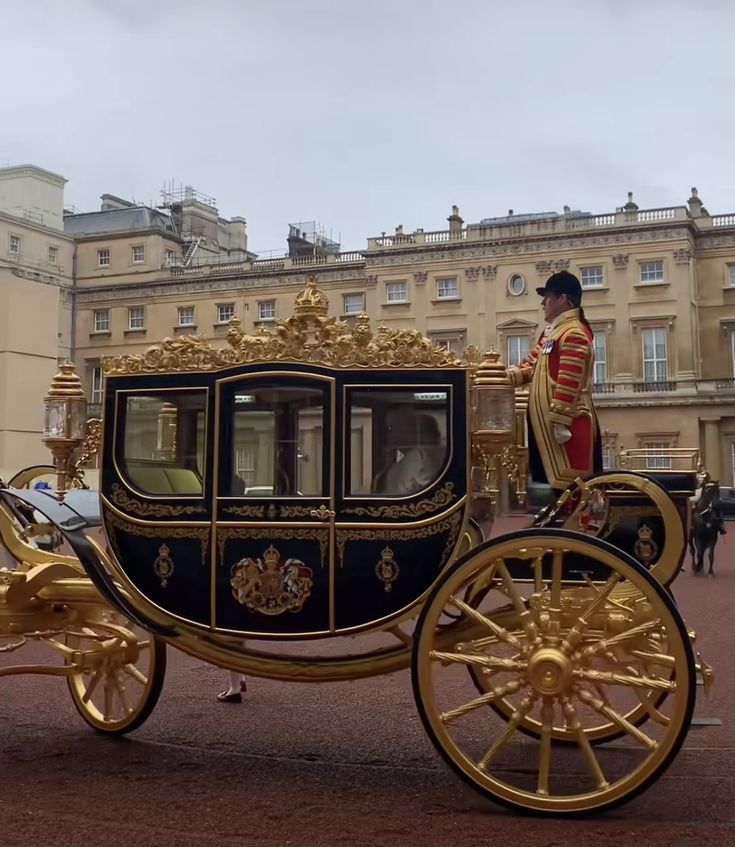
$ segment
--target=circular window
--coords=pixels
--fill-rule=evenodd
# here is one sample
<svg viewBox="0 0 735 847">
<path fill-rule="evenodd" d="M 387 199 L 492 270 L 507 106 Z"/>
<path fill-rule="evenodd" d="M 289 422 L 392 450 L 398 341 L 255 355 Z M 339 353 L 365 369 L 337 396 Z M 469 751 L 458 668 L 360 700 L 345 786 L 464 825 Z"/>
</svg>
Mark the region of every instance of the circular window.
<svg viewBox="0 0 735 847">
<path fill-rule="evenodd" d="M 526 286 L 524 278 L 520 274 L 516 274 L 511 276 L 508 282 L 508 293 L 513 296 L 517 296 L 522 294 L 525 292 Z"/>
</svg>

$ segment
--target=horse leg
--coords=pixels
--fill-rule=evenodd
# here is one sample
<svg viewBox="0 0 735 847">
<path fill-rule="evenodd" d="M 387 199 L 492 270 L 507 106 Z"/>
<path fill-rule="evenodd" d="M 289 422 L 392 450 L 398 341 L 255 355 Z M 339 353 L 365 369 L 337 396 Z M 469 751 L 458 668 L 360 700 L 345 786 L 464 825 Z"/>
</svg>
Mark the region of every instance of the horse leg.
<svg viewBox="0 0 735 847">
<path fill-rule="evenodd" d="M 691 556 L 691 567 L 692 571 L 696 573 L 696 557 L 694 539 L 694 534 L 693 530 L 690 530 L 688 541 L 688 544 Z"/>
<path fill-rule="evenodd" d="M 716 546 L 717 538 L 716 534 L 713 540 L 709 547 L 709 565 L 708 576 L 714 577 L 713 567 L 714 561 L 714 555 Z"/>
</svg>

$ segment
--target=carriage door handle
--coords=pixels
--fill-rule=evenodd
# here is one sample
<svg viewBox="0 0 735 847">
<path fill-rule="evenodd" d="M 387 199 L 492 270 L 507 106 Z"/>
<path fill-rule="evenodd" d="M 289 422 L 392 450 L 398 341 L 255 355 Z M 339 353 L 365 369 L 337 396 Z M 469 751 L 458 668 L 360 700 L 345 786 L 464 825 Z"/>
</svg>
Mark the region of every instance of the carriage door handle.
<svg viewBox="0 0 735 847">
<path fill-rule="evenodd" d="M 330 519 L 335 517 L 336 512 L 328 509 L 322 504 L 318 509 L 312 509 L 310 512 L 310 516 L 318 519 L 322 521 L 326 521 Z"/>
</svg>

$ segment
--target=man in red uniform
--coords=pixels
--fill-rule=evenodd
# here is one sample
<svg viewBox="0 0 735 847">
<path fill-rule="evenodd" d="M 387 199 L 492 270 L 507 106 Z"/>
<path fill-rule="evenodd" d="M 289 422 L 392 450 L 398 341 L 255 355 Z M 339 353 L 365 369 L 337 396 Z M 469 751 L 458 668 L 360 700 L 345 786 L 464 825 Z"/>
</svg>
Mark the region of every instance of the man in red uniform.
<svg viewBox="0 0 735 847">
<path fill-rule="evenodd" d="M 554 490 L 563 490 L 578 477 L 585 477 L 602 469 L 602 459 L 599 428 L 591 399 L 591 381 L 594 359 L 593 332 L 581 308 L 582 290 L 579 280 L 571 273 L 563 271 L 550 276 L 543 288 L 538 289 L 547 326 L 532 351 L 518 366 L 508 371 L 514 385 L 519 386 L 530 382 L 529 413 L 529 470 L 533 482 L 549 484 Z"/>
</svg>

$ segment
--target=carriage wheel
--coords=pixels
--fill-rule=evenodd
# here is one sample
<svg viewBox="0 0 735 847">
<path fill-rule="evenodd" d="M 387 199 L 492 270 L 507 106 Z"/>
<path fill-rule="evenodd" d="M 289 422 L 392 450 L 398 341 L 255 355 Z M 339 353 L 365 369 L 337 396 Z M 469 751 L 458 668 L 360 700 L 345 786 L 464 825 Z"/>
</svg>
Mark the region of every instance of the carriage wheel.
<svg viewBox="0 0 735 847">
<path fill-rule="evenodd" d="M 635 560 L 610 545 L 567 530 L 527 530 L 490 541 L 450 569 L 433 590 L 419 618 L 413 656 L 413 685 L 416 702 L 425 728 L 438 750 L 460 775 L 482 793 L 506 805 L 523 810 L 560 814 L 600 812 L 630 799 L 658 778 L 670 763 L 685 739 L 695 702 L 695 662 L 686 629 L 669 595 Z M 466 617 L 461 641 L 436 649 L 437 625 L 445 612 Z M 623 734 L 623 741 L 591 747 L 590 735 L 608 725 Z M 645 701 L 650 719 L 644 732 L 627 718 Z M 465 668 L 469 666 L 484 674 L 483 691 L 479 696 Z M 530 720 L 537 729 L 533 741 L 515 731 Z M 489 707 L 503 701 L 512 711 L 506 721 Z M 503 591 L 473 591 L 473 586 L 492 586 L 496 578 Z M 552 747 L 552 741 L 560 736 L 575 743 Z M 661 691 L 668 696 L 656 707 L 651 701 Z M 464 598 L 474 595 L 477 602 L 470 606 Z M 508 597 L 516 614 L 508 615 Z"/>
<path fill-rule="evenodd" d="M 160 695 L 165 675 L 166 659 L 166 645 L 122 616 L 108 611 L 93 622 L 85 621 L 66 637 L 67 646 L 79 651 L 81 669 L 68 675 L 67 680 L 72 699 L 79 713 L 94 729 L 109 734 L 123 734 L 138 728 L 150 715 Z"/>
</svg>

